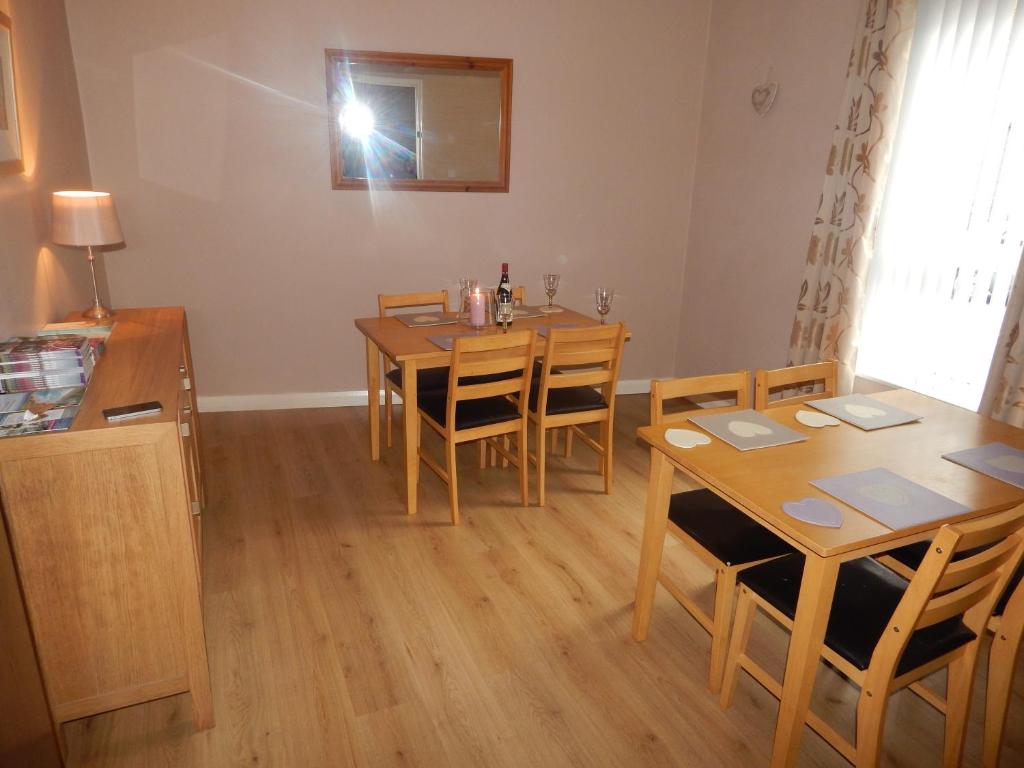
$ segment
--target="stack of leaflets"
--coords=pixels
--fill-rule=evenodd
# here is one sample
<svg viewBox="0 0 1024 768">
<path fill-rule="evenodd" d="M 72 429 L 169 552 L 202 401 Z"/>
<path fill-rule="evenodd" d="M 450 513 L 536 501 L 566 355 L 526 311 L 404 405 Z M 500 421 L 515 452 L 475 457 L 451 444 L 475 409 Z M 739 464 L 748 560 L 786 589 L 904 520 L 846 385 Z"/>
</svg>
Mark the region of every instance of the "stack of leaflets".
<svg viewBox="0 0 1024 768">
<path fill-rule="evenodd" d="M 92 373 L 97 354 L 96 347 L 89 338 L 79 335 L 58 335 L 42 337 L 14 338 L 0 343 L 0 394 L 83 385 L 87 384 Z"/>
<path fill-rule="evenodd" d="M 62 431 L 70 428 L 85 392 L 85 386 L 78 386 L 54 389 L 38 390 L 32 392 L 0 394 L 0 437 L 6 437 L 52 431 Z"/>
<path fill-rule="evenodd" d="M 103 352 L 107 341 L 112 331 L 116 321 L 108 319 L 100 320 L 83 320 L 70 322 L 50 323 L 38 331 L 38 336 L 72 335 L 83 336 L 90 339 L 93 345 L 97 360 Z"/>
</svg>

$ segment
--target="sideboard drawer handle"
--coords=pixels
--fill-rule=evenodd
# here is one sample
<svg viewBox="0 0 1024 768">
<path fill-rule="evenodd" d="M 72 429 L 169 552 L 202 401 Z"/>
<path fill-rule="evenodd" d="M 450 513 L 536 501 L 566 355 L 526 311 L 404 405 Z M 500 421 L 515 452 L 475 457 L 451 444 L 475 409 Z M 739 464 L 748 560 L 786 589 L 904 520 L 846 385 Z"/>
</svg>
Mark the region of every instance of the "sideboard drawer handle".
<svg viewBox="0 0 1024 768">
<path fill-rule="evenodd" d="M 191 431 L 188 422 L 183 422 L 179 423 L 181 435 L 186 438 L 190 437 Z"/>
</svg>

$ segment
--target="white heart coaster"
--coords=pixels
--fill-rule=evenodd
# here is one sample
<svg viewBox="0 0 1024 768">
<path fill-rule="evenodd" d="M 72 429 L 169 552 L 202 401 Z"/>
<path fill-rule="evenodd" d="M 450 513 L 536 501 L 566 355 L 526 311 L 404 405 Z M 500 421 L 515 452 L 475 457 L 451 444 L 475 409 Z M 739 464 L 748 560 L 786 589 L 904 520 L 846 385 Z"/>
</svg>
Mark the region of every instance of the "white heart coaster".
<svg viewBox="0 0 1024 768">
<path fill-rule="evenodd" d="M 413 322 L 418 323 L 426 323 L 437 322 L 441 319 L 436 316 L 424 315 L 420 315 L 413 318 Z"/>
<path fill-rule="evenodd" d="M 843 406 L 847 412 L 856 417 L 868 419 L 886 415 L 885 411 L 872 406 L 854 403 L 848 403 Z"/>
<path fill-rule="evenodd" d="M 1013 454 L 1006 454 L 986 459 L 986 463 L 1000 469 L 1010 472 L 1024 474 L 1024 457 Z"/>
<path fill-rule="evenodd" d="M 862 486 L 857 490 L 863 495 L 876 502 L 893 507 L 901 507 L 909 505 L 912 501 L 910 496 L 904 489 L 894 485 L 882 482 L 883 483 L 874 483 Z"/>
<path fill-rule="evenodd" d="M 692 448 L 698 445 L 705 445 L 711 442 L 710 438 L 704 434 L 693 430 L 683 429 L 668 429 L 665 434 L 665 440 L 674 446 L 687 449 Z"/>
<path fill-rule="evenodd" d="M 789 501 L 782 504 L 784 512 L 794 518 L 809 523 L 822 526 L 836 528 L 841 527 L 843 520 L 842 510 L 833 504 L 823 499 L 812 497 L 808 497 L 797 501 Z"/>
<path fill-rule="evenodd" d="M 731 432 L 740 437 L 749 438 L 760 435 L 768 435 L 772 433 L 771 429 L 763 425 L 751 422 L 740 420 L 734 420 L 729 422 L 728 427 Z"/>
<path fill-rule="evenodd" d="M 839 425 L 841 422 L 833 416 L 817 411 L 799 410 L 795 415 L 796 420 L 802 424 L 814 428 L 820 428 Z"/>
</svg>

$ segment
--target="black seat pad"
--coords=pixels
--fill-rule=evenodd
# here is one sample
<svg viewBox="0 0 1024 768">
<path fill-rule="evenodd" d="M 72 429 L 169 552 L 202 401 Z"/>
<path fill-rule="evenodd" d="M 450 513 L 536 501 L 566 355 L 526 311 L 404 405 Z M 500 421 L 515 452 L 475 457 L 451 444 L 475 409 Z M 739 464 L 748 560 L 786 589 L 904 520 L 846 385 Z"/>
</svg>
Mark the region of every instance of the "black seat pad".
<svg viewBox="0 0 1024 768">
<path fill-rule="evenodd" d="M 456 430 L 462 430 L 514 420 L 520 418 L 516 405 L 504 397 L 496 396 L 487 398 L 459 401 L 456 406 Z M 447 392 L 430 392 L 422 395 L 419 400 L 419 408 L 441 426 L 446 427 Z"/>
<path fill-rule="evenodd" d="M 909 582 L 871 558 L 863 558 L 841 564 L 824 642 L 839 655 L 861 670 L 867 669 L 873 652 L 906 589 Z M 804 561 L 803 555 L 796 554 L 776 559 L 740 572 L 737 581 L 746 585 L 791 620 L 795 615 Z M 975 634 L 965 626 L 958 616 L 914 632 L 897 666 L 897 676 L 916 668 L 975 639 Z"/>
<path fill-rule="evenodd" d="M 590 387 L 583 386 L 579 387 L 550 388 L 548 392 L 546 414 L 551 415 L 581 412 L 608 408 L 607 404 L 600 392 Z M 530 410 L 536 412 L 539 398 L 539 386 L 531 388 L 530 399 Z"/>
<path fill-rule="evenodd" d="M 892 550 L 885 553 L 904 565 L 915 570 L 919 567 L 928 551 L 931 542 L 922 541 Z M 1003 614 L 1013 592 L 1024 578 L 1024 563 L 1020 564 L 1008 582 L 1007 586 L 994 607 L 993 615 L 999 616 Z M 978 547 L 978 548 L 962 551 L 954 555 L 954 561 L 969 557 L 983 550 L 988 547 Z"/>
<path fill-rule="evenodd" d="M 447 391 L 449 376 L 449 367 L 418 370 L 417 375 L 417 392 L 425 392 L 439 390 Z M 399 367 L 386 372 L 385 376 L 398 389 L 403 389 L 402 380 L 402 372 Z"/>
<path fill-rule="evenodd" d="M 783 540 L 709 490 L 701 489 L 672 494 L 668 516 L 671 521 L 690 536 L 715 557 L 728 565 L 743 564 L 794 552 L 793 548 Z"/>
</svg>

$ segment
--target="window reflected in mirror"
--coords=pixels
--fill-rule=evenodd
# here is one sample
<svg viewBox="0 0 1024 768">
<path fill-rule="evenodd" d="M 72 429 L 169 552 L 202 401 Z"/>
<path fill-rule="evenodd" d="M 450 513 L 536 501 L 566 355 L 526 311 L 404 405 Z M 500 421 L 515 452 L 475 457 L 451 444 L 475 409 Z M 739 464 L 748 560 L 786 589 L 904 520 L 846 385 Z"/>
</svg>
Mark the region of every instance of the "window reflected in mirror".
<svg viewBox="0 0 1024 768">
<path fill-rule="evenodd" d="M 333 186 L 337 189 L 388 189 L 462 191 L 508 191 L 509 143 L 512 60 L 371 52 L 327 50 L 327 76 Z"/>
</svg>

